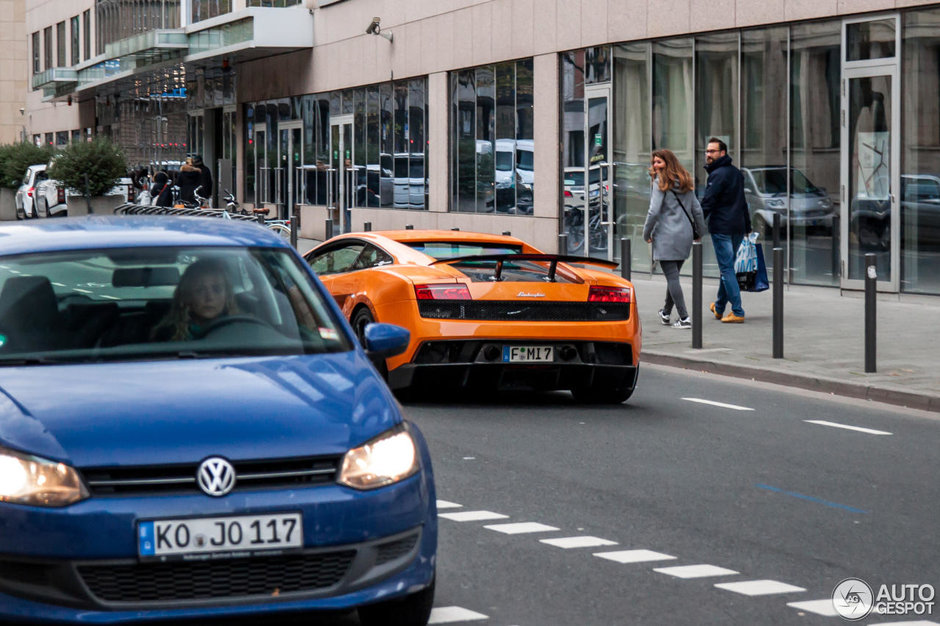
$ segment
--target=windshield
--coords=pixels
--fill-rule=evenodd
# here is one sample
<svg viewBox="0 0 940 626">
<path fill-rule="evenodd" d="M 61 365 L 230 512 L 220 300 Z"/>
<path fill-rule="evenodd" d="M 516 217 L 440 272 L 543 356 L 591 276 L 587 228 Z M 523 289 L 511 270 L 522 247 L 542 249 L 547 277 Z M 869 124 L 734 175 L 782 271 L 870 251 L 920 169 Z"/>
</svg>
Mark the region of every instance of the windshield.
<svg viewBox="0 0 940 626">
<path fill-rule="evenodd" d="M 786 181 L 784 174 L 785 168 L 751 170 L 755 183 L 760 193 L 770 195 L 787 194 Z M 815 193 L 820 190 L 806 178 L 801 171 L 791 168 L 791 193 Z"/>
<path fill-rule="evenodd" d="M 456 241 L 432 242 L 406 242 L 410 247 L 438 260 L 442 260 L 468 256 L 507 254 L 518 254 L 522 252 L 521 246 L 482 242 L 462 241 Z"/>
<path fill-rule="evenodd" d="M 163 247 L 57 252 L 0 258 L 0 365 L 233 356 L 301 354 L 347 351 L 352 348 L 310 277 L 288 251 L 267 248 Z"/>
</svg>

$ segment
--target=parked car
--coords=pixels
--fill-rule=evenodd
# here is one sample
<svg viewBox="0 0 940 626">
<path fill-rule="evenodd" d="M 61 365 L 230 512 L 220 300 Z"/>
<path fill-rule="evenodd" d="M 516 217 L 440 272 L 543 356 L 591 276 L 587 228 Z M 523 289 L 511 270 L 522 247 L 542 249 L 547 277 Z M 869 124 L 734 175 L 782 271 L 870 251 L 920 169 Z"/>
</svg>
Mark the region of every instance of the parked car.
<svg viewBox="0 0 940 626">
<path fill-rule="evenodd" d="M 429 453 L 419 428 L 404 419 L 401 409 L 368 359 L 396 355 L 408 345 L 408 331 L 384 323 L 365 327 L 360 343 L 325 289 L 294 250 L 276 234 L 252 222 L 203 218 L 99 216 L 40 221 L 5 230 L 0 256 L 0 529 L 0 622 L 110 623 L 251 618 L 267 624 L 304 610 L 357 610 L 362 624 L 427 624 L 433 600 L 437 536 L 436 499 Z M 191 317 L 178 314 L 185 303 Z"/>
<path fill-rule="evenodd" d="M 584 167 L 565 167 L 563 173 L 563 186 L 564 204 L 566 208 L 584 208 Z M 608 169 L 606 164 L 597 164 L 589 166 L 589 201 L 591 206 L 606 205 L 609 201 L 609 194 Z"/>
<path fill-rule="evenodd" d="M 47 178 L 37 184 L 35 194 L 35 206 L 39 217 L 67 217 L 67 197 L 78 195 L 75 191 L 67 189 L 61 182 L 51 178 Z M 137 192 L 130 177 L 122 177 L 114 187 L 105 194 L 105 196 L 114 197 L 121 203 L 134 202 Z"/>
<path fill-rule="evenodd" d="M 533 211 L 534 155 L 533 140 L 497 139 L 495 143 L 495 208 L 497 212 L 531 215 Z"/>
<path fill-rule="evenodd" d="M 38 217 L 34 201 L 36 189 L 36 186 L 47 178 L 46 171 L 46 164 L 29 165 L 24 175 L 22 182 L 15 195 L 15 207 L 17 219 L 29 219 Z"/>
<path fill-rule="evenodd" d="M 825 188 L 816 186 L 797 168 L 789 168 L 789 197 L 787 196 L 787 166 L 761 166 L 741 169 L 744 179 L 744 194 L 751 212 L 752 230 L 771 238 L 775 214 L 780 215 L 781 236 L 786 236 L 789 226 L 817 231 L 831 237 L 836 210 Z"/>
<path fill-rule="evenodd" d="M 630 397 L 636 385 L 641 345 L 641 333 L 632 284 L 611 272 L 577 267 L 582 264 L 610 269 L 618 267 L 616 262 L 544 253 L 516 237 L 459 231 L 405 230 L 351 233 L 335 237 L 312 249 L 304 256 L 336 300 L 360 337 L 373 321 L 391 322 L 411 330 L 410 346 L 401 354 L 376 363 L 387 374 L 389 385 L 403 395 L 415 395 L 426 389 L 473 387 L 484 389 L 568 389 L 582 402 L 620 403 Z"/>
<path fill-rule="evenodd" d="M 901 211 L 902 229 L 918 237 L 919 245 L 926 247 L 935 247 L 940 237 L 940 176 L 931 174 L 901 174 Z M 850 220 L 850 233 L 863 250 L 886 251 L 890 249 L 891 241 L 891 208 L 890 199 L 856 198 L 851 201 Z"/>
<path fill-rule="evenodd" d="M 424 167 L 424 153 L 417 153 L 398 153 L 394 154 L 393 185 L 393 207 L 398 208 L 423 208 L 425 203 L 425 196 L 427 185 Z"/>
</svg>

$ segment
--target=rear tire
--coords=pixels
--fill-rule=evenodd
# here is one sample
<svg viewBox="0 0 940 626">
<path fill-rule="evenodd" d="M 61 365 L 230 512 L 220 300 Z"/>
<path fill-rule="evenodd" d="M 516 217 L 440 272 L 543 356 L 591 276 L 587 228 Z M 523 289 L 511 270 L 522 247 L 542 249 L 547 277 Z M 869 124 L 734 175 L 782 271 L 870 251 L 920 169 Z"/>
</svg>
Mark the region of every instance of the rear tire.
<svg viewBox="0 0 940 626">
<path fill-rule="evenodd" d="M 578 402 L 588 404 L 621 404 L 631 397 L 637 384 L 639 371 L 637 370 L 636 375 L 632 381 L 628 381 L 617 387 L 601 387 L 598 385 L 588 385 L 572 389 L 571 392 L 574 398 Z"/>
<path fill-rule="evenodd" d="M 427 588 L 401 599 L 390 600 L 358 608 L 359 619 L 362 626 L 426 626 L 428 622 L 433 605 L 435 584 L 433 580 Z"/>
</svg>

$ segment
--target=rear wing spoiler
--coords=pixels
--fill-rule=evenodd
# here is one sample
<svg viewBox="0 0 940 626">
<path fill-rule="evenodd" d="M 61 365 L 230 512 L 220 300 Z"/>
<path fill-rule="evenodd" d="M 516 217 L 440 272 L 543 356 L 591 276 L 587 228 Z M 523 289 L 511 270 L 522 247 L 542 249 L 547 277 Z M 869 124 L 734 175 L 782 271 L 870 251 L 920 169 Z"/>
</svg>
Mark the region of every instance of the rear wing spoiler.
<svg viewBox="0 0 940 626">
<path fill-rule="evenodd" d="M 471 255 L 433 261 L 431 265 L 444 264 L 448 265 L 472 261 L 496 261 L 495 281 L 500 281 L 503 262 L 508 261 L 539 261 L 549 263 L 549 280 L 554 281 L 558 263 L 594 265 L 611 269 L 619 267 L 618 263 L 604 259 L 576 256 L 539 253 L 525 253 L 517 254 L 510 253 L 506 254 Z"/>
</svg>

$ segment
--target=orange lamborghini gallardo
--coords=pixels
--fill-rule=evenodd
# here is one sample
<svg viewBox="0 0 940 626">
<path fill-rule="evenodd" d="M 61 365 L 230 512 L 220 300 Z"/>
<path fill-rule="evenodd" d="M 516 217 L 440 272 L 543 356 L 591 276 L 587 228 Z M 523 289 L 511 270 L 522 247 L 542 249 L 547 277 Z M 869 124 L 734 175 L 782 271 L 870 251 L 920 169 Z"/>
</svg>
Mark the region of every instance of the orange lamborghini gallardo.
<svg viewBox="0 0 940 626">
<path fill-rule="evenodd" d="M 351 233 L 332 238 L 311 250 L 304 256 L 336 300 L 361 339 L 365 326 L 373 322 L 395 323 L 410 330 L 412 339 L 406 352 L 376 365 L 385 372 L 392 390 L 452 386 L 491 389 L 570 390 L 579 402 L 620 403 L 630 397 L 636 385 L 641 345 L 641 328 L 632 284 L 610 271 L 618 264 L 604 260 L 543 253 L 516 237 L 432 229 Z"/>
</svg>

